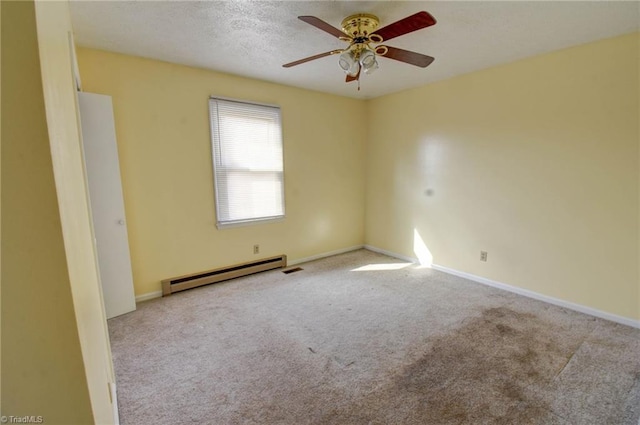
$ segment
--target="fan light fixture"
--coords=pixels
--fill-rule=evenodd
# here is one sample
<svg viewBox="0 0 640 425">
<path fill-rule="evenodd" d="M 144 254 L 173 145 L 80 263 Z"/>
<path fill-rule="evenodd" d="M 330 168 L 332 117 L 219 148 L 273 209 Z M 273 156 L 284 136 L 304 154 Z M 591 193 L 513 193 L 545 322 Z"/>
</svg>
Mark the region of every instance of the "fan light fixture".
<svg viewBox="0 0 640 425">
<path fill-rule="evenodd" d="M 357 58 L 357 54 L 352 50 L 347 50 L 340 55 L 339 60 L 339 66 L 344 70 L 347 75 L 354 77 L 357 75 L 360 69 L 360 64 Z"/>
<path fill-rule="evenodd" d="M 375 53 L 371 50 L 365 48 L 360 55 L 360 64 L 364 70 L 365 74 L 370 74 L 376 71 L 379 66 L 376 57 Z"/>
<path fill-rule="evenodd" d="M 339 66 L 344 70 L 346 74 L 352 77 L 356 77 L 361 69 L 367 74 L 373 73 L 379 66 L 377 61 L 375 52 L 369 49 L 365 48 L 359 52 L 350 49 L 342 53 L 339 58 Z"/>
</svg>

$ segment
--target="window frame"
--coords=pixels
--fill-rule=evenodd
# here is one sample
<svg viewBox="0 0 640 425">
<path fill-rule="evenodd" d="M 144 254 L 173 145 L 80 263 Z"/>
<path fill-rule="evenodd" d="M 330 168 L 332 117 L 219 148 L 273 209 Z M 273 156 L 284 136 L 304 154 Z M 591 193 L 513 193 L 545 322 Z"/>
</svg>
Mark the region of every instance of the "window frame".
<svg viewBox="0 0 640 425">
<path fill-rule="evenodd" d="M 229 228 L 283 221 L 286 217 L 285 176 L 284 145 L 282 119 L 282 110 L 279 105 L 256 102 L 238 99 L 219 96 L 209 96 L 209 108 L 210 140 L 213 177 L 214 203 L 216 226 L 219 229 Z M 270 108 L 277 110 L 278 124 L 278 130 L 282 154 L 281 188 L 282 204 L 282 215 L 266 216 L 255 218 L 221 221 L 220 216 L 220 201 L 219 197 L 220 193 L 217 169 L 219 168 L 216 152 L 216 136 L 220 141 L 219 122 L 219 112 L 214 113 L 214 101 L 233 102 L 233 103 Z M 258 173 L 264 173 L 264 171 L 258 171 Z"/>
</svg>

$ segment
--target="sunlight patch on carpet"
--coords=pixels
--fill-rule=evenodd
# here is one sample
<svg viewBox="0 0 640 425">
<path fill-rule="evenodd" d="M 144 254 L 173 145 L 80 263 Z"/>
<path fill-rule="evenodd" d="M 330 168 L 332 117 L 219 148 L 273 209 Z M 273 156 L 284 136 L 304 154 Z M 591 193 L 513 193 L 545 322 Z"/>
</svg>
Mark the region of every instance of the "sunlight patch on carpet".
<svg viewBox="0 0 640 425">
<path fill-rule="evenodd" d="M 412 265 L 412 263 L 381 263 L 379 264 L 371 264 L 353 269 L 350 271 L 375 271 L 394 270 L 398 270 Z"/>
</svg>

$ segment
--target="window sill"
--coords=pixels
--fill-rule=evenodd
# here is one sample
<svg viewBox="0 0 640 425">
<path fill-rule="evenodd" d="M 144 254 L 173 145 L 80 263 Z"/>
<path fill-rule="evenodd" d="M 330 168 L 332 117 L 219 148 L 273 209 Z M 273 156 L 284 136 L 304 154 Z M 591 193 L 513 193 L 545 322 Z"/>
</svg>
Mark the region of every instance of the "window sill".
<svg viewBox="0 0 640 425">
<path fill-rule="evenodd" d="M 258 219 L 247 220 L 241 221 L 227 222 L 223 223 L 217 222 L 216 225 L 217 229 L 221 230 L 224 229 L 240 227 L 269 223 L 278 222 L 284 221 L 285 216 L 276 216 L 278 217 L 273 217 Z"/>
</svg>

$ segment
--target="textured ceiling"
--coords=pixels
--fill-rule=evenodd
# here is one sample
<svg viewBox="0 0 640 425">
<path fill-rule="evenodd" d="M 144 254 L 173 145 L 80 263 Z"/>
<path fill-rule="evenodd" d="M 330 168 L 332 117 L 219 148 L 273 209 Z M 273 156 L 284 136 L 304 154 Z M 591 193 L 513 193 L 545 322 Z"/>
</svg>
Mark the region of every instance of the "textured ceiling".
<svg viewBox="0 0 640 425">
<path fill-rule="evenodd" d="M 204 68 L 288 85 L 357 98 L 371 98 L 543 53 L 635 31 L 640 28 L 640 3 L 604 1 L 592 2 L 569 1 L 563 2 L 514 1 L 502 2 L 476 1 L 471 2 L 375 1 L 176 1 L 71 1 L 71 13 L 76 41 L 78 45 Z M 359 92 L 356 83 L 346 84 L 336 56 L 329 56 L 288 69 L 282 68 L 282 64 L 323 52 L 344 47 L 345 43 L 297 19 L 301 15 L 314 15 L 338 28 L 345 16 L 355 13 L 377 14 L 383 26 L 425 9 L 437 19 L 437 25 L 390 40 L 389 45 L 433 56 L 436 62 L 424 69 L 383 58 L 379 60 L 380 68 L 375 74 L 363 76 Z"/>
</svg>

